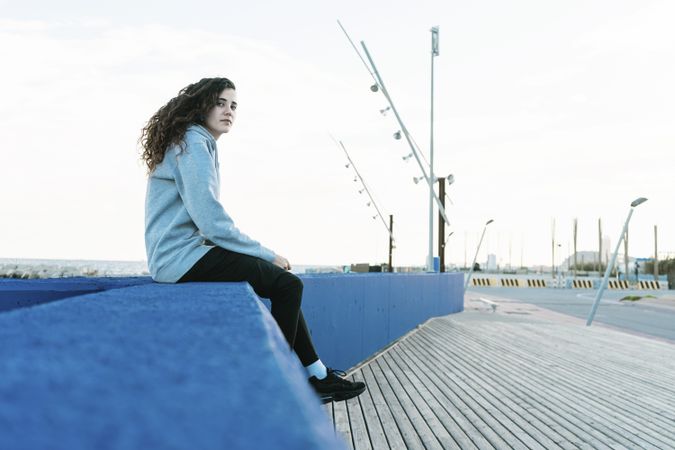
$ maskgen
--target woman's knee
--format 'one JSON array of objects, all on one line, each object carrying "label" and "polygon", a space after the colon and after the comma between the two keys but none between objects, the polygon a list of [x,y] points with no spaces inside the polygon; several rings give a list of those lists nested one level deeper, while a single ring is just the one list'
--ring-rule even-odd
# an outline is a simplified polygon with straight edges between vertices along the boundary
[{"label": "woman's knee", "polygon": [[301,293],[302,293],[303,289],[304,289],[304,285],[302,281],[299,277],[289,272],[287,273],[291,281],[289,281],[289,282],[293,288]]},{"label": "woman's knee", "polygon": [[300,297],[301,297],[304,287],[303,283],[301,279],[295,275],[289,272],[285,272],[279,279],[279,288],[288,291],[295,293]]}]

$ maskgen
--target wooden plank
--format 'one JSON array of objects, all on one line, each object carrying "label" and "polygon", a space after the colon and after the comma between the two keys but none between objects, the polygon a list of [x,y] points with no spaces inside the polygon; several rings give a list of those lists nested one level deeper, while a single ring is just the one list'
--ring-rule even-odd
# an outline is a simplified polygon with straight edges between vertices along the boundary
[{"label": "wooden plank", "polygon": [[[588,351],[577,353],[567,351],[558,353],[559,359],[565,366],[570,368],[572,373],[579,378],[591,383],[596,380],[602,380],[597,386],[596,396],[601,397],[603,392],[616,398],[617,402],[623,402],[632,415],[644,408],[646,412],[675,408],[674,398],[675,392],[658,384],[653,372],[663,373],[663,369],[649,368],[646,361],[638,356],[640,349],[635,349],[632,359],[641,361],[644,368],[636,369],[629,373],[621,373],[622,369],[613,362],[608,361],[602,356],[607,353],[612,353],[613,348],[606,348],[595,351]],[[537,348],[533,348],[534,354],[544,360],[548,357],[546,348]],[[643,400],[642,404],[635,405],[635,397]],[[675,385],[675,376],[670,375],[670,383]],[[593,358],[589,362],[588,354],[594,354]],[[623,345],[618,342],[613,345]],[[675,359],[675,352],[671,355]],[[586,384],[578,383],[582,387]]]},{"label": "wooden plank", "polygon": [[[540,438],[543,445],[566,448],[573,448],[584,447],[583,442],[583,434],[580,436],[571,432],[565,428],[556,426],[555,416],[546,415],[541,413],[537,408],[537,406],[547,411],[548,409],[547,405],[539,405],[513,395],[511,391],[506,390],[502,397],[511,396],[510,403],[521,410],[527,410],[525,415],[527,424],[531,421],[533,426],[537,425],[538,432],[530,431],[535,437]],[[483,376],[482,371],[471,368],[462,376],[458,376],[458,370],[451,367],[446,370],[454,378],[458,378],[457,383],[466,383],[468,378],[479,378]],[[499,383],[494,383],[494,386],[485,388],[486,391],[497,392],[501,386]],[[422,353],[420,357],[434,358],[436,355],[427,356]],[[513,414],[515,420],[520,420],[514,412]],[[548,439],[542,438],[542,435],[546,436]],[[443,354],[443,348],[439,349]],[[502,376],[505,374],[500,374],[497,376]],[[590,445],[586,448],[592,448]],[[556,444],[554,446],[551,441]]]},{"label": "wooden plank", "polygon": [[353,444],[348,414],[346,404],[343,400],[342,402],[333,402],[333,409],[335,428],[337,435],[340,436],[349,447],[353,449]]},{"label": "wooden plank", "polygon": [[[610,427],[615,427],[615,431],[628,437],[635,436],[649,442],[653,445],[670,447],[675,445],[675,432],[672,426],[672,419],[675,408],[666,406],[663,410],[663,404],[659,405],[659,397],[663,398],[664,394],[660,389],[652,389],[652,394],[639,393],[637,388],[641,384],[634,381],[628,382],[609,382],[603,372],[613,372],[613,366],[607,366],[601,361],[595,364],[603,366],[597,374],[590,375],[586,371],[577,369],[567,373],[560,374],[560,370],[555,371],[551,376],[558,379],[554,383],[564,385],[572,395],[578,395],[582,400],[592,404],[590,408],[599,419],[601,425],[609,423]],[[605,350],[611,353],[611,348]],[[600,355],[594,359],[601,359]],[[595,363],[590,362],[591,366]]]},{"label": "wooden plank", "polygon": [[[536,441],[534,444],[530,443],[529,446],[533,448],[541,447],[547,449],[556,448],[557,442],[540,431],[549,428],[541,421],[519,405],[512,401],[509,397],[494,389],[492,383],[488,380],[483,379],[480,372],[474,371],[467,378],[467,382],[478,392],[483,392],[483,397],[491,399],[489,401],[498,408],[514,422],[519,427],[523,430]],[[562,442],[564,438],[558,435],[556,440]],[[564,446],[562,447],[573,448],[577,448],[574,446]],[[442,375],[443,371],[438,374]]]},{"label": "wooden plank", "polygon": [[[387,379],[392,390],[401,404],[426,449],[440,449],[454,443],[452,439],[438,422],[433,413],[424,402],[414,401],[419,399],[417,392],[412,389],[407,390],[402,384],[398,376],[400,371],[399,367],[392,367],[392,362],[389,355],[385,355],[377,361],[380,369]],[[432,431],[432,427],[443,436],[443,442],[438,438],[438,434],[434,431]]]},{"label": "wooden plank", "polygon": [[[360,396],[342,402],[346,404],[350,424],[353,448],[356,450],[364,449],[365,450],[372,450],[370,440],[360,402]],[[354,380],[353,375],[350,379]]]},{"label": "wooden plank", "polygon": [[363,366],[353,377],[365,379],[369,390],[360,397],[324,408],[334,419],[336,430],[354,448],[521,448],[675,448],[675,369],[675,347],[605,329],[581,330],[573,325],[506,317],[483,320],[479,317],[460,314],[431,321],[403,342],[398,343],[385,355]]},{"label": "wooden plank", "polygon": [[[568,384],[565,379],[561,378],[539,386],[547,391],[547,395],[558,401],[563,407],[565,411],[572,416],[582,428],[588,429],[583,422],[579,422],[578,418],[584,418],[593,424],[592,433],[598,432],[603,433],[595,436],[603,441],[603,434],[614,439],[623,445],[630,447],[649,444],[654,445],[662,445],[663,439],[650,436],[640,428],[631,425],[629,416],[622,418],[626,422],[609,421],[601,414],[588,415],[588,411],[597,412],[598,408],[603,408],[592,395],[579,396],[569,390],[563,390],[558,387]],[[505,344],[501,338],[499,342],[500,347],[499,352],[500,357],[504,360],[504,354],[510,352],[510,348],[517,347],[511,341]],[[543,379],[553,376],[551,371],[539,371],[536,377],[524,382],[537,384]],[[537,365],[535,361],[525,362],[520,358],[513,363],[517,363],[522,367],[526,367],[532,371],[537,371]],[[504,373],[505,367],[500,367],[499,374]],[[531,345],[528,353],[531,353]],[[534,395],[534,391],[528,395]],[[607,414],[612,413],[608,409]],[[520,380],[515,382],[521,384]],[[485,344],[481,348],[485,348]]]},{"label": "wooden plank", "polygon": [[491,427],[491,417],[483,415],[471,397],[459,395],[452,389],[446,374],[438,376],[435,366],[435,362],[418,357],[415,351],[410,350],[411,346],[407,344],[403,346],[399,346],[397,350],[401,350],[405,354],[407,359],[420,368],[419,372],[427,385],[432,386],[438,394],[439,401],[449,410],[456,410],[459,423],[467,423],[471,425],[462,427],[471,438],[473,442],[478,444],[483,449],[482,441],[487,441],[490,448],[509,448],[509,442]]},{"label": "wooden plank", "polygon": [[[524,357],[535,357],[539,365],[543,364],[550,367],[564,366],[570,373],[581,381],[592,382],[598,379],[603,381],[598,387],[610,394],[614,394],[617,398],[622,399],[622,392],[616,392],[615,386],[633,387],[632,391],[647,399],[650,403],[659,402],[659,398],[667,397],[662,390],[648,387],[652,380],[621,379],[614,376],[614,366],[609,366],[604,369],[597,367],[597,363],[588,362],[588,353],[582,354],[577,357],[570,356],[568,352],[539,346],[530,341],[515,338],[516,331],[508,330],[501,331],[509,334],[509,344],[505,345],[501,342],[503,351]],[[635,409],[631,406],[634,398],[629,398],[628,406],[634,415]],[[526,355],[522,352],[521,348],[528,348]],[[578,383],[581,388],[588,383]],[[600,359],[601,355],[596,355],[596,359]],[[605,352],[611,350],[605,348]],[[493,339],[500,339],[498,336]],[[487,337],[487,333],[482,336]],[[657,398],[648,398],[652,396]]]},{"label": "wooden plank", "polygon": [[560,395],[548,385],[543,387],[543,392],[538,391],[536,386],[531,382],[537,380],[522,380],[522,375],[531,366],[521,363],[515,366],[516,370],[512,367],[501,365],[497,355],[489,355],[481,366],[481,370],[490,371],[495,363],[494,377],[509,377],[509,383],[502,385],[508,389],[508,384],[513,386],[512,390],[513,394],[540,407],[543,412],[545,408],[567,422],[573,424],[575,428],[585,433],[584,442],[588,442],[597,447],[605,444],[613,439],[622,445],[632,446],[636,445],[614,430],[606,428],[596,416],[592,422],[593,426],[587,424],[588,420],[579,419],[586,415],[583,408],[569,413],[569,408],[576,403],[570,401],[566,396]]},{"label": "wooden plank", "polygon": [[675,347],[666,343],[656,342],[659,346],[651,349],[645,345],[644,338],[623,333],[616,332],[613,340],[609,342],[603,342],[599,339],[600,335],[596,329],[587,329],[579,330],[567,325],[551,324],[547,327],[526,325],[518,330],[530,337],[535,336],[542,336],[541,345],[547,345],[564,343],[564,349],[577,356],[582,354],[586,355],[594,350],[599,350],[598,358],[604,361],[615,365],[615,369],[622,372],[613,375],[620,375],[621,379],[627,377],[641,377],[648,371],[651,384],[660,384],[660,388],[675,394],[675,388],[672,384],[675,367],[675,361],[671,360],[675,352]]},{"label": "wooden plank", "polygon": [[[369,365],[362,367],[361,371],[368,386],[368,390],[376,410],[388,443],[389,448],[400,450],[406,449],[406,446],[397,424],[393,417],[392,413],[385,400],[377,380]],[[368,425],[373,418],[366,415],[366,421]]]},{"label": "wooden plank", "polygon": [[[661,408],[670,408],[674,406],[671,399],[673,395],[655,383],[649,373],[645,373],[641,377],[624,374],[617,375],[620,369],[615,365],[602,359],[602,352],[611,352],[610,348],[602,351],[577,355],[566,352],[560,354],[562,362],[580,377],[589,382],[599,379],[603,381],[598,387],[602,391],[615,394],[619,401],[623,400],[630,410],[635,414],[634,396],[628,395],[631,393],[645,400],[644,405],[638,405],[637,409],[644,408],[648,411]],[[541,354],[542,350],[537,348],[535,352],[541,359],[546,360],[546,355]],[[626,392],[622,391],[616,392],[618,385],[627,388]],[[593,361],[588,361],[588,354],[594,354]]]},{"label": "wooden plank", "polygon": [[[371,389],[373,389],[366,381],[361,371],[360,369],[353,374],[353,380],[366,382],[367,386],[367,390],[358,397],[369,438],[369,443],[374,450],[384,449],[388,449],[389,447],[379,416],[372,399]],[[361,448],[357,441],[355,445],[356,450]]]},{"label": "wooden plank", "polygon": [[[616,432],[620,434],[623,430],[626,437],[637,436],[655,445],[671,444],[672,431],[667,419],[661,424],[657,423],[663,420],[664,410],[660,409],[646,416],[642,416],[635,406],[641,401],[645,402],[644,395],[630,400],[624,406],[624,410],[616,401],[623,402],[619,397],[623,396],[624,391],[632,389],[633,385],[617,386],[606,381],[602,376],[592,379],[587,378],[580,382],[573,380],[581,376],[588,376],[579,369],[562,375],[558,375],[561,369],[554,371],[549,370],[538,373],[537,379],[553,377],[551,382],[552,388],[559,386],[567,386],[567,391],[563,394],[567,397],[576,394],[580,395],[574,404],[589,402],[593,403],[591,410],[602,412],[606,415],[617,419],[609,425],[617,427]],[[522,347],[528,348],[527,355],[521,355],[521,360],[530,357],[534,353],[539,350],[537,346],[527,342],[518,344],[511,340],[506,344],[499,338],[499,343],[502,347],[499,353],[510,352],[509,348]],[[541,363],[537,364],[531,361],[526,363],[534,369],[546,365]],[[603,395],[598,395],[602,389],[614,389]],[[603,426],[608,424],[600,415],[600,425]],[[652,437],[651,434],[658,434],[658,438]],[[560,357],[558,351],[558,355],[554,355],[556,359]],[[659,395],[658,391],[653,395]],[[576,386],[581,383],[581,387]]]},{"label": "wooden plank", "polygon": [[326,413],[330,419],[333,423],[333,427],[335,430],[333,411],[333,407],[332,403],[327,403],[322,405],[322,408]]},{"label": "wooden plank", "polygon": [[[466,367],[467,372],[473,375],[483,373],[492,378],[495,384],[494,389],[500,388],[514,397],[514,401],[522,403],[523,407],[530,407],[533,413],[546,414],[542,417],[547,417],[552,420],[558,419],[557,415],[550,413],[550,405],[546,402],[539,402],[521,393],[517,388],[521,387],[512,381],[510,372],[505,369],[497,373],[486,370],[486,364],[492,355],[486,355],[486,349],[482,348],[475,350],[470,348],[470,343],[463,341],[456,341],[457,337],[447,335],[443,335],[441,348],[436,350],[434,341],[428,342],[429,337],[425,336],[419,347],[431,355],[423,355],[427,358],[435,358],[437,352],[451,360]],[[575,443],[584,442],[578,438],[591,438],[573,427],[572,431],[577,440]],[[457,383],[464,383],[467,377],[454,373],[452,366],[445,369],[457,378]],[[481,355],[480,359],[476,359],[475,355]],[[443,348],[446,342],[448,344],[447,348]],[[599,442],[597,446],[603,446]],[[556,440],[554,435],[552,440]]]},{"label": "wooden plank", "polygon": [[[434,387],[432,383],[425,384],[420,378],[419,368],[406,359],[398,348],[389,353],[392,360],[396,362],[398,368],[407,379],[410,386],[416,390],[419,396],[419,400],[424,402],[432,412],[434,416],[427,419],[429,424],[444,448],[457,447],[463,449],[483,449],[492,447],[460,413],[456,412],[454,416],[449,412],[437,398],[432,391]],[[442,433],[437,431],[438,426],[442,427],[453,441],[443,439]],[[472,429],[473,435],[477,442],[473,442],[462,426]]]},{"label": "wooden plank", "polygon": [[543,446],[533,439],[528,430],[532,428],[523,421],[518,418],[505,409],[501,401],[497,399],[488,391],[479,387],[472,383],[470,377],[462,378],[444,361],[442,352],[433,355],[433,360],[440,373],[446,373],[448,378],[454,383],[454,387],[460,395],[471,397],[491,419],[491,425],[495,430],[499,430],[500,436],[508,441],[512,448],[522,447],[535,448],[543,448]]},{"label": "wooden plank", "polygon": [[368,365],[378,382],[383,396],[394,420],[399,430],[407,449],[424,449],[424,446],[404,408],[390,386],[388,381],[382,372],[377,360]]},{"label": "wooden plank", "polygon": [[[465,378],[458,377],[458,373],[449,369],[442,353],[429,353],[429,350],[419,346],[419,339],[413,339],[409,344],[411,353],[409,355],[417,354],[422,359],[434,362],[430,369],[436,372],[441,378],[445,378],[447,386],[454,390],[459,397],[471,399],[477,406],[476,411],[501,438],[505,440],[510,448],[523,448],[544,449],[545,447],[530,436],[526,430],[520,426],[526,422],[519,420],[522,424],[518,425],[519,417],[504,413],[504,407],[498,402],[490,402],[487,394],[484,389],[478,389]],[[549,446],[553,445],[553,441],[548,440]]]},{"label": "wooden plank", "polygon": [[[540,336],[542,345],[564,344],[565,349],[577,354],[586,353],[591,349],[597,349],[603,351],[611,348],[611,352],[599,354],[602,359],[618,363],[622,366],[631,369],[626,373],[630,376],[633,369],[643,373],[646,364],[651,366],[658,371],[653,375],[663,377],[663,388],[671,390],[675,389],[671,384],[673,371],[664,369],[675,369],[675,361],[672,361],[672,356],[675,349],[672,344],[656,341],[650,341],[642,337],[599,328],[581,328],[574,325],[550,323],[546,324],[524,324],[516,329],[529,337]],[[604,336],[611,331],[613,335],[609,338]],[[640,358],[635,357],[638,350]]]}]

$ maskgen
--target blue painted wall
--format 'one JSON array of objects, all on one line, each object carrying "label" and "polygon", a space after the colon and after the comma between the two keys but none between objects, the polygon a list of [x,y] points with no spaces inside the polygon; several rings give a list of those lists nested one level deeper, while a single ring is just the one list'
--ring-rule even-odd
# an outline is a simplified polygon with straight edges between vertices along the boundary
[{"label": "blue painted wall", "polygon": [[[363,274],[341,274],[301,275],[304,285],[303,310],[318,351],[323,360],[333,367],[348,369],[432,317],[463,311],[463,275],[459,273],[421,273],[411,274],[367,273]],[[27,280],[0,279],[0,312],[49,302],[75,296],[153,283],[150,277],[108,277],[92,278],[79,277],[59,279]]]},{"label": "blue painted wall", "polygon": [[414,274],[366,273],[362,274],[351,274],[301,275],[304,291],[302,308],[319,355],[326,364],[334,368],[349,369],[430,318],[463,311],[463,273],[422,273]]}]

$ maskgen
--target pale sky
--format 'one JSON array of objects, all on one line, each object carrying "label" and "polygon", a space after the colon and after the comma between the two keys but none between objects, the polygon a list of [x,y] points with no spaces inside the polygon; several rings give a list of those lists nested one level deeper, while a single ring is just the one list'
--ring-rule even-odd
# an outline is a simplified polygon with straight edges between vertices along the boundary
[{"label": "pale sky", "polygon": [[384,215],[394,214],[394,265],[423,265],[428,251],[428,190],[411,180],[421,174],[416,162],[401,159],[410,152],[405,141],[391,138],[398,127],[393,116],[378,113],[388,105],[383,95],[369,91],[372,80],[336,23],[339,18],[356,42],[364,40],[405,123],[428,158],[430,82],[430,27],[440,27],[440,55],[435,60],[435,173],[455,176],[447,212],[452,225],[446,260],[459,264],[472,259],[485,220],[492,219],[478,260],[495,253],[501,265],[538,265],[551,263],[551,221],[556,220],[556,238],[562,249],[557,265],[572,247],[572,220],[579,220],[578,250],[597,250],[597,219],[614,246],[633,199],[643,196],[650,200],[635,210],[630,229],[630,254],[641,257],[654,255],[654,224],[659,226],[659,253],[675,254],[675,56],[675,2],[599,0],[552,2],[530,0],[459,2],[342,1],[232,2],[116,2],[107,6],[87,1],[0,1],[0,156],[0,189],[3,194],[0,228],[0,257],[27,258],[145,260],[144,219],[145,171],[139,161],[138,135],[148,118],[186,85],[206,76],[226,76],[237,84],[239,108],[233,131],[219,138],[223,204],[241,230],[296,264],[381,263],[387,260],[388,233],[362,195],[342,151],[329,136],[343,140]]}]

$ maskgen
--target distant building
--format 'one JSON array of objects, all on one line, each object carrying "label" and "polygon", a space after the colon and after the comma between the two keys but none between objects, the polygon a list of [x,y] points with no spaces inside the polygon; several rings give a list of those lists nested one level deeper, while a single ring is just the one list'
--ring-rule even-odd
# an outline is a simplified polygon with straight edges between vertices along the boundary
[{"label": "distant building", "polygon": [[497,266],[497,262],[496,255],[494,254],[489,254],[486,266],[486,270],[489,271],[496,271],[498,267]]},{"label": "distant building", "polygon": [[[598,261],[598,251],[577,251],[577,263],[581,268],[585,264],[592,263],[594,268],[597,267]],[[562,263],[562,270],[567,271],[573,268],[574,264],[574,255],[572,252]],[[603,264],[607,263],[603,256]],[[603,255],[604,253],[604,247],[603,249]]]},{"label": "distant building", "polygon": [[[597,270],[598,252],[596,251],[577,251],[577,263],[581,269],[584,264],[593,263],[593,271]],[[625,256],[620,248],[615,265],[616,270],[622,275],[625,270]],[[570,254],[563,262],[561,266],[562,271],[566,272],[571,270],[574,265],[574,254]],[[628,260],[629,274],[633,274],[637,257],[629,255]],[[614,249],[605,254],[605,249],[603,243],[603,258],[602,262],[605,267],[609,262],[609,260]],[[640,263],[640,268],[643,266]]]}]

